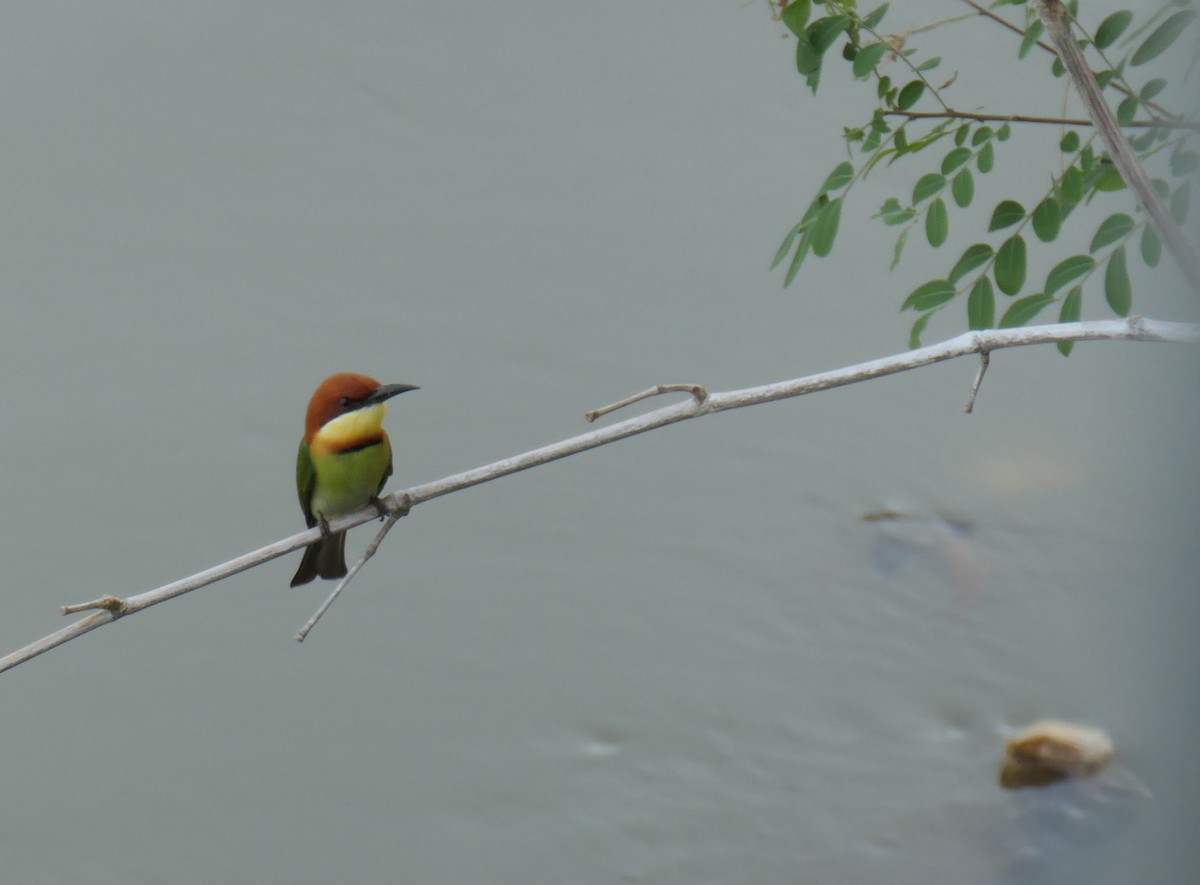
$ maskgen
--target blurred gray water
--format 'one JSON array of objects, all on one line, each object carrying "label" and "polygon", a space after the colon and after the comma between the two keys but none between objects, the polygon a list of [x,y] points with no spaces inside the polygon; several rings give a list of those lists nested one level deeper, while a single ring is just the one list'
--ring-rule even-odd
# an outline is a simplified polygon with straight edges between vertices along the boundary
[{"label": "blurred gray water", "polygon": [[[672,427],[418,507],[302,647],[291,638],[329,588],[287,589],[293,556],[96,632],[2,676],[0,859],[11,882],[1129,882],[1189,882],[1196,865],[1197,490],[1197,352],[1164,346],[1092,343],[1065,360],[1051,349],[996,353],[973,416],[961,412],[976,366],[966,361]],[[0,643],[6,652],[61,626],[57,605],[152,588],[300,529],[291,473],[306,397],[326,373],[347,368],[422,386],[391,409],[397,487],[430,480],[586,430],[582,412],[663,381],[731,389],[833,368],[904,349],[908,326],[894,311],[908,290],[943,269],[975,232],[957,230],[940,254],[915,246],[890,276],[891,234],[868,216],[915,173],[863,186],[831,260],[811,262],[790,291],[766,267],[776,245],[840,154],[840,126],[866,119],[867,97],[838,71],[809,99],[766,4],[218,4],[12,4],[3,15],[0,87],[5,165],[0,348],[6,604]],[[1107,728],[1129,780],[1007,795],[994,784],[1003,734],[1047,715]],[[1007,43],[973,24],[944,38],[984,36],[960,80],[964,106],[1043,88]],[[979,199],[995,201],[1054,150],[1055,133],[1033,133],[1006,146]],[[1139,282],[1138,312],[1195,320],[1197,308],[1168,270]],[[889,505],[913,518],[881,525],[860,516]],[[957,315],[928,330],[927,341],[960,331]],[[915,3],[912,24],[944,13]]]}]

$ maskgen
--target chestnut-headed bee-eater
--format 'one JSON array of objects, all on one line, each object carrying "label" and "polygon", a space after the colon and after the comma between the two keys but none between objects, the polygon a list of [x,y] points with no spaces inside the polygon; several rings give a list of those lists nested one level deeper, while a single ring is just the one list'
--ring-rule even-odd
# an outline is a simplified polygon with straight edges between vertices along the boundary
[{"label": "chestnut-headed bee-eater", "polygon": [[306,584],[318,576],[328,579],[339,578],[348,574],[344,556],[345,532],[327,532],[328,519],[355,511],[376,500],[392,470],[392,449],[382,424],[390,397],[419,388],[405,384],[381,384],[371,377],[354,373],[337,373],[324,380],[311,397],[306,414],[305,431],[299,447],[296,469],[297,494],[309,528],[321,524],[324,537],[306,547],[300,567],[290,583],[293,587]]}]

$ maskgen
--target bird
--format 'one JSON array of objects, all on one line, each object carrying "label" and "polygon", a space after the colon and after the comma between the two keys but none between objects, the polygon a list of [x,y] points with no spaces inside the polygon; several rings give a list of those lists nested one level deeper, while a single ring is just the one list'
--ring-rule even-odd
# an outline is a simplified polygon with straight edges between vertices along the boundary
[{"label": "bird", "polygon": [[308,528],[320,525],[323,537],[307,546],[301,563],[290,584],[294,587],[309,583],[315,578],[334,579],[347,575],[344,552],[345,532],[329,532],[328,519],[358,510],[370,503],[378,503],[378,496],[392,470],[392,452],[389,437],[381,426],[387,410],[386,401],[399,394],[420,388],[407,384],[383,384],[364,374],[344,372],[330,375],[314,391],[307,408],[304,434],[300,443],[296,466],[297,494]]}]

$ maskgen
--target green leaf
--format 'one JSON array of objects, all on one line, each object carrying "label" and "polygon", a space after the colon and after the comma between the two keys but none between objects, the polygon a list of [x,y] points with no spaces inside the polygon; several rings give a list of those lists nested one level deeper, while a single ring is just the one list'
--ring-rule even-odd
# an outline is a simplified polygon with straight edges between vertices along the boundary
[{"label": "green leaf", "polygon": [[1088,249],[1092,254],[1104,247],[1125,237],[1133,230],[1134,220],[1126,213],[1115,213],[1104,220],[1094,236]]},{"label": "green leaf", "polygon": [[811,0],[793,0],[781,13],[780,17],[785,26],[798,37],[805,38],[805,26],[809,18],[811,7]]},{"label": "green leaf", "polygon": [[994,291],[990,280],[985,276],[981,276],[974,284],[968,297],[967,309],[969,328],[973,330],[993,328],[995,321]]},{"label": "green leaf", "polygon": [[1054,77],[1061,77],[1067,72],[1060,58],[1056,56],[1053,60],[1051,70]]},{"label": "green leaf", "polygon": [[946,179],[942,175],[935,173],[929,173],[922,176],[915,185],[913,193],[913,201],[914,205],[918,204],[924,200],[940,192],[946,183]]},{"label": "green leaf", "polygon": [[1129,135],[1129,142],[1135,152],[1140,154],[1148,151],[1158,137],[1160,130],[1154,129],[1144,129],[1140,135]]},{"label": "green leaf", "polygon": [[1013,200],[1003,200],[998,204],[993,212],[988,229],[991,232],[1005,228],[1022,221],[1026,215],[1025,210],[1021,204]]},{"label": "green leaf", "polygon": [[949,220],[948,211],[944,201],[939,197],[932,202],[927,211],[925,225],[927,240],[932,247],[937,248],[945,242],[949,228]]},{"label": "green leaf", "polygon": [[1116,113],[1118,123],[1123,126],[1128,126],[1135,118],[1137,110],[1139,106],[1139,99],[1134,96],[1128,96],[1119,103]]},{"label": "green leaf", "polygon": [[777,251],[771,263],[770,268],[772,270],[780,264],[784,257],[790,252],[795,240],[803,231],[803,223],[797,223],[789,232],[785,237]]},{"label": "green leaf", "polygon": [[888,271],[894,270],[898,265],[901,259],[902,253],[909,233],[912,229],[912,225],[903,228],[897,238],[893,251],[893,258]]},{"label": "green leaf", "polygon": [[1054,299],[1043,294],[1038,293],[1020,298],[1012,303],[1001,318],[998,328],[1009,328],[1022,326],[1026,324],[1048,305],[1053,303]]},{"label": "green leaf", "polygon": [[897,101],[897,108],[901,110],[907,110],[917,103],[924,91],[925,85],[921,80],[913,80],[906,84],[900,91]]},{"label": "green leaf", "polygon": [[1171,196],[1169,206],[1172,216],[1179,225],[1184,225],[1188,214],[1190,201],[1190,181],[1184,181]]},{"label": "green leaf", "polygon": [[1002,142],[1007,141],[1011,134],[1011,125],[1006,122],[1001,125],[997,130],[996,135],[997,140]]},{"label": "green leaf", "polygon": [[921,315],[914,323],[910,331],[909,345],[910,349],[915,349],[920,347],[920,337],[932,316],[932,312]]},{"label": "green leaf", "polygon": [[894,197],[889,197],[884,202],[874,217],[879,217],[884,219],[886,224],[889,217],[898,213],[903,209],[898,199]]},{"label": "green leaf", "polygon": [[920,313],[940,306],[953,298],[956,292],[955,286],[947,280],[932,280],[922,284],[912,291],[902,304],[901,310],[912,308]]},{"label": "green leaf", "polygon": [[1023,286],[1026,275],[1026,245],[1021,235],[1014,235],[1004,242],[997,252],[993,270],[997,285],[1004,294],[1012,296],[1017,294]]},{"label": "green leaf", "polygon": [[1061,261],[1053,267],[1047,276],[1045,287],[1045,295],[1052,295],[1065,285],[1088,273],[1094,268],[1096,263],[1094,259],[1088,255],[1076,254]]},{"label": "green leaf", "polygon": [[1172,153],[1169,162],[1172,174],[1177,177],[1186,177],[1195,171],[1200,165],[1200,155],[1193,151],[1178,149]]},{"label": "green leaf", "polygon": [[783,284],[785,288],[793,281],[811,248],[810,228],[828,202],[827,198],[823,193],[810,202],[803,217],[791,231],[776,255],[776,264],[785,254],[795,236],[799,234],[800,238],[784,278]]},{"label": "green leaf", "polygon": [[902,208],[892,213],[884,214],[880,214],[885,224],[889,226],[895,226],[906,223],[916,217],[915,210],[908,208]]},{"label": "green leaf", "polygon": [[943,175],[948,175],[953,171],[969,161],[972,152],[969,148],[963,147],[954,147],[943,159],[941,166],[941,171]]},{"label": "green leaf", "polygon": [[1145,102],[1150,101],[1162,91],[1167,86],[1167,81],[1162,78],[1154,78],[1146,83],[1139,92],[1139,97]]},{"label": "green leaf", "polygon": [[863,28],[870,30],[878,26],[887,12],[889,7],[889,3],[883,3],[864,18],[862,24]]},{"label": "green leaf", "polygon": [[1059,321],[1063,323],[1074,322],[1078,322],[1081,316],[1082,296],[1082,286],[1075,286],[1068,293],[1063,302],[1060,310]]},{"label": "green leaf", "polygon": [[1060,150],[1064,153],[1072,153],[1079,149],[1080,141],[1080,135],[1073,130],[1066,133],[1060,141]]},{"label": "green leaf", "polygon": [[882,42],[876,42],[863,47],[855,57],[852,66],[853,75],[857,78],[864,79],[871,74],[890,48],[889,44]]},{"label": "green leaf", "polygon": [[963,146],[970,132],[970,124],[963,123],[956,131],[954,141],[956,146]]},{"label": "green leaf", "polygon": [[[796,66],[799,73],[807,77],[819,73],[821,65],[823,54],[815,49],[805,36],[800,36],[797,41],[796,54]],[[816,92],[815,84],[810,80],[808,84]]]},{"label": "green leaf", "polygon": [[1121,10],[1110,15],[1103,20],[1097,29],[1094,36],[1094,43],[1099,49],[1104,49],[1113,44],[1121,35],[1132,20],[1132,13],[1127,10]]},{"label": "green leaf", "polygon": [[821,55],[830,48],[837,39],[839,35],[847,29],[850,23],[849,17],[845,15],[834,15],[817,20],[806,29],[806,36],[809,42]]},{"label": "green leaf", "polygon": [[816,93],[819,85],[823,55],[843,31],[848,27],[850,20],[845,14],[820,19],[804,29],[803,35],[798,35],[796,60],[798,71],[805,75],[807,85]]},{"label": "green leaf", "polygon": [[949,282],[956,284],[966,274],[990,260],[994,253],[992,247],[985,243],[975,243],[966,249],[955,264],[948,277]]},{"label": "green leaf", "polygon": [[[1063,301],[1060,310],[1059,323],[1077,322],[1081,317],[1082,294],[1082,287],[1078,286],[1072,288]],[[1061,341],[1056,343],[1057,348],[1063,356],[1069,356],[1073,348],[1075,341]]]},{"label": "green leaf", "polygon": [[1052,196],[1048,196],[1042,200],[1034,210],[1031,219],[1032,226],[1036,236],[1044,242],[1052,242],[1057,236],[1061,227],[1062,215],[1057,199]]},{"label": "green leaf", "polygon": [[785,275],[783,285],[785,288],[790,285],[798,273],[804,260],[811,248],[811,241],[806,232],[801,238],[797,246],[791,262]]},{"label": "green leaf", "polygon": [[1150,267],[1156,267],[1161,257],[1162,249],[1161,241],[1152,226],[1146,225],[1143,229],[1140,245],[1142,258],[1146,265]]},{"label": "green leaf", "polygon": [[1093,187],[1098,191],[1107,192],[1114,192],[1124,189],[1126,186],[1125,182],[1117,169],[1109,164],[1105,164],[1103,171],[1096,177],[1093,183]]},{"label": "green leaf", "polygon": [[987,142],[980,150],[976,158],[976,164],[979,171],[985,174],[993,168],[994,164],[994,152],[991,142]]},{"label": "green leaf", "polygon": [[1063,199],[1068,203],[1074,205],[1082,199],[1084,182],[1082,173],[1078,167],[1072,166],[1062,175],[1061,188]]},{"label": "green leaf", "polygon": [[978,147],[983,143],[989,140],[993,135],[993,130],[987,126],[982,126],[976,130],[972,138],[972,146]]},{"label": "green leaf", "polygon": [[1155,58],[1168,48],[1195,17],[1196,13],[1190,10],[1184,10],[1176,13],[1161,23],[1139,47],[1134,53],[1130,62],[1132,66],[1139,66]]},{"label": "green leaf", "polygon": [[1044,23],[1039,19],[1035,19],[1026,30],[1021,42],[1018,53],[1018,58],[1023,59],[1042,36],[1044,32]]},{"label": "green leaf", "polygon": [[1109,69],[1095,73],[1094,78],[1099,89],[1102,91],[1110,84],[1117,74],[1115,70]]},{"label": "green leaf", "polygon": [[813,253],[819,257],[827,257],[831,250],[838,228],[842,203],[842,198],[837,198],[826,204],[817,216],[811,228],[812,248]]},{"label": "green leaf", "polygon": [[969,206],[974,196],[974,190],[973,177],[969,169],[965,168],[957,173],[951,183],[952,195],[955,202],[961,209]]},{"label": "green leaf", "polygon": [[1105,296],[1111,309],[1119,316],[1127,316],[1131,307],[1131,285],[1126,266],[1125,246],[1121,246],[1112,252],[1109,258],[1105,275]]},{"label": "green leaf", "polygon": [[915,72],[919,73],[934,69],[941,63],[941,56],[935,56],[924,61],[917,65],[914,69]]},{"label": "green leaf", "polygon": [[848,161],[843,161],[829,174],[821,187],[821,191],[825,192],[838,190],[848,184],[852,180],[854,172],[854,166]]},{"label": "green leaf", "polygon": [[917,141],[910,143],[910,150],[915,153],[934,143],[947,134],[943,129],[938,128],[919,138]]},{"label": "green leaf", "polygon": [[827,205],[829,199],[826,193],[821,193],[811,201],[804,214],[799,224],[806,230],[816,218],[825,205]]}]

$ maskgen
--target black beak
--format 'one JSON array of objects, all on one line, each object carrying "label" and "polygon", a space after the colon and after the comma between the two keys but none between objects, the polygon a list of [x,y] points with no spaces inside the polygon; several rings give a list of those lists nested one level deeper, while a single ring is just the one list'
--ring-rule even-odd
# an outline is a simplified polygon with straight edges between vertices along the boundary
[{"label": "black beak", "polygon": [[381,403],[393,397],[402,393],[420,389],[417,386],[405,384],[385,384],[380,386],[373,391],[363,400],[362,405],[367,406]]}]

